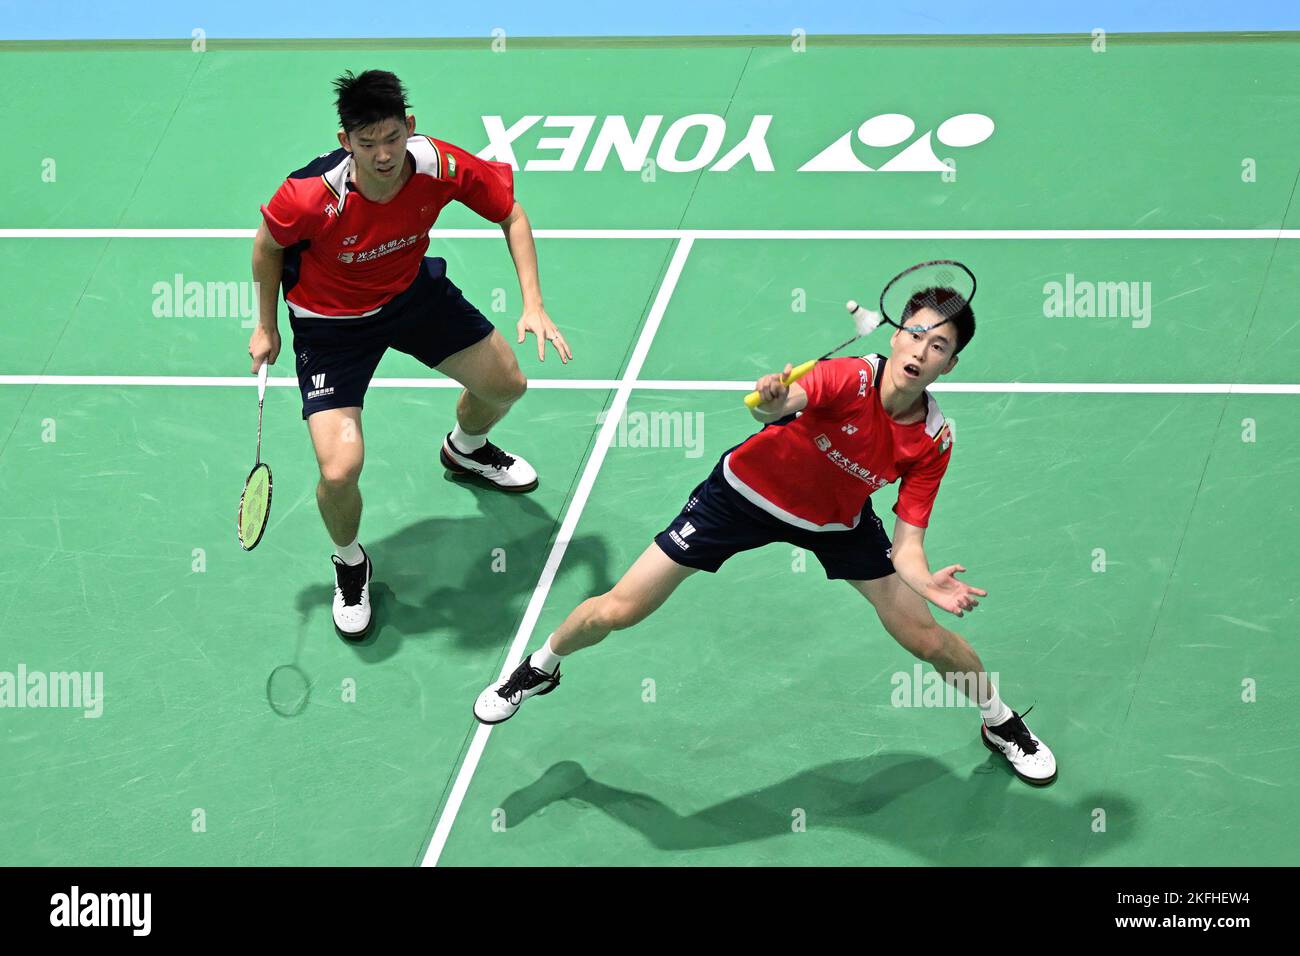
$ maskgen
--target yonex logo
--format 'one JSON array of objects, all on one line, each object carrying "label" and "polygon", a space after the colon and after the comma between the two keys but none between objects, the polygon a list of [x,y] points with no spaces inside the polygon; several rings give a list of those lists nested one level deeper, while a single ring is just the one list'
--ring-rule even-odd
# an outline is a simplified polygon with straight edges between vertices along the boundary
[{"label": "yonex logo", "polygon": [[846,424],[842,426],[842,431],[850,435],[854,434],[858,431],[857,427],[851,424]]},{"label": "yonex logo", "polygon": [[[949,148],[964,148],[982,143],[991,136],[995,128],[994,120],[984,114],[967,113],[951,117],[938,126],[937,131],[927,131],[877,169],[873,169],[856,156],[852,143],[854,131],[850,130],[800,167],[798,171],[833,172],[946,172],[951,168],[937,157],[931,142],[932,136]],[[914,135],[916,124],[912,118],[903,114],[880,114],[870,118],[857,127],[856,136],[863,145],[875,148],[897,147]]]},{"label": "yonex logo", "polygon": [[343,239],[341,244],[345,246],[352,245],[358,241],[359,235],[351,235]]},{"label": "yonex logo", "polygon": [[[753,114],[743,135],[737,140],[726,116],[698,113],[671,119],[660,113],[630,119],[625,115],[525,115],[508,124],[502,115],[481,116],[488,142],[476,155],[530,171],[601,171],[611,162],[626,171],[692,172],[707,168],[711,172],[725,172],[746,164],[756,172],[776,171],[766,137],[775,117],[771,114]],[[996,129],[993,119],[982,113],[954,114],[935,128],[916,136],[916,120],[902,113],[877,114],[845,133],[797,168],[802,172],[949,172],[952,167],[935,154],[933,139],[952,150],[984,143]],[[875,169],[857,157],[853,143],[853,137],[869,148],[904,147]],[[540,155],[518,157],[525,141]],[[543,131],[564,130],[564,135],[542,135]]]}]

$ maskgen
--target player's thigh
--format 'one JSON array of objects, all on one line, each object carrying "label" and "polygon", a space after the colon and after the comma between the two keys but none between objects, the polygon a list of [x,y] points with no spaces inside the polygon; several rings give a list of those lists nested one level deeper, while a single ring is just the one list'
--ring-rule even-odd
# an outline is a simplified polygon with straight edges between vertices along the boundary
[{"label": "player's thigh", "polygon": [[327,482],[344,484],[358,480],[364,461],[364,443],[360,407],[345,407],[325,410],[313,413],[307,419],[308,427],[322,478]]},{"label": "player's thigh", "polygon": [[503,403],[515,401],[526,391],[527,383],[511,347],[500,333],[494,329],[491,333],[469,346],[447,357],[435,366],[437,370],[460,383],[475,395],[487,401]]},{"label": "player's thigh", "polygon": [[658,544],[652,542],[608,593],[602,599],[623,627],[641,620],[659,608],[683,581],[695,573],[697,569],[687,567],[674,561],[665,554]]},{"label": "player's thigh", "polygon": [[941,628],[931,612],[927,602],[903,582],[899,574],[895,573],[871,580],[849,580],[849,584],[870,601],[887,632],[901,645],[916,656],[927,657],[942,644]]}]

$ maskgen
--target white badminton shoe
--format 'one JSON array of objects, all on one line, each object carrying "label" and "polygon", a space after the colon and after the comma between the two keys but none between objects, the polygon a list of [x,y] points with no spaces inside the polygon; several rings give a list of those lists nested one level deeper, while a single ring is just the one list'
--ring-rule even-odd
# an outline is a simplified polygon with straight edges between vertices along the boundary
[{"label": "white badminton shoe", "polygon": [[1004,756],[1020,779],[1032,785],[1044,786],[1053,782],[1057,775],[1056,760],[1051,750],[1027,728],[1020,714],[1012,710],[1012,718],[991,728],[981,722],[981,739],[988,749]]}]

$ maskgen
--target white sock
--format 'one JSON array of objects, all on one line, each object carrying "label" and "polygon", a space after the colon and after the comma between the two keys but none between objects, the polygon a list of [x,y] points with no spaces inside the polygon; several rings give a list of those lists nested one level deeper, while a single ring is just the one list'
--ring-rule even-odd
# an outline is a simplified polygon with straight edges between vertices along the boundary
[{"label": "white sock", "polygon": [[364,552],[355,537],[350,544],[342,546],[336,546],[335,553],[346,564],[350,566],[356,566],[362,564],[365,558]]},{"label": "white sock", "polygon": [[990,685],[988,702],[979,706],[985,726],[994,727],[1012,718],[1012,711],[1001,699],[996,689]]},{"label": "white sock", "polygon": [[458,422],[453,429],[450,439],[456,450],[466,454],[470,454],[482,447],[486,442],[486,434],[475,435],[464,432]]},{"label": "white sock", "polygon": [[551,649],[549,636],[541,647],[530,656],[530,663],[533,667],[553,675],[562,660],[562,656],[557,654]]}]

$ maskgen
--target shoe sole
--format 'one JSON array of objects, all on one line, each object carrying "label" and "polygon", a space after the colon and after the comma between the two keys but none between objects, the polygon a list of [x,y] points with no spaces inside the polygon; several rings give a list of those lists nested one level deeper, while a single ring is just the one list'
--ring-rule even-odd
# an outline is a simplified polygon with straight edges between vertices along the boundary
[{"label": "shoe sole", "polygon": [[[1020,780],[1034,786],[1048,786],[1058,778],[1056,772],[1049,778],[1043,779],[1030,777],[1020,772],[1008,759],[1008,765]],[[986,735],[987,732],[982,725],[980,735],[981,741],[988,750],[1001,756],[1006,760],[1006,756],[1001,749],[989,741]]]},{"label": "shoe sole", "polygon": [[[496,721],[485,720],[478,715],[476,711],[472,708],[473,715],[478,722],[485,725],[492,726],[498,725],[505,722],[518,713],[522,705],[522,700],[520,706],[512,713]],[[545,690],[533,695],[535,697],[545,696],[558,688],[558,681]]]},{"label": "shoe sole", "polygon": [[504,486],[485,477],[472,470],[460,465],[451,459],[444,447],[440,447],[440,462],[454,480],[477,483],[507,493],[525,493],[535,490],[539,484],[537,478],[527,485],[513,486]]},{"label": "shoe sole", "polygon": [[371,623],[367,624],[366,628],[359,632],[348,632],[339,627],[336,621],[334,625],[337,635],[342,639],[350,643],[359,643],[365,639],[370,632],[373,621],[373,616]]}]

